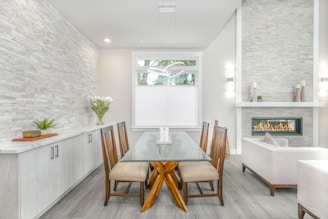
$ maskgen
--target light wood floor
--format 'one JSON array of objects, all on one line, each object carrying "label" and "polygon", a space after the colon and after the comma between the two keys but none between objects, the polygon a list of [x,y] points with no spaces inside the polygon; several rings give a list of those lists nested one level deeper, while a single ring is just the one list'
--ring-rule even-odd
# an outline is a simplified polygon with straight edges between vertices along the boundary
[{"label": "light wood floor", "polygon": [[[107,206],[103,206],[104,194],[104,172],[102,166],[95,171],[40,218],[45,219],[51,218],[58,219],[69,219],[121,218],[136,219],[140,218],[149,219],[159,218],[182,219],[209,219],[213,218],[230,219],[297,219],[297,189],[277,189],[274,197],[270,196],[268,187],[247,170],[243,174],[241,166],[241,157],[238,155],[233,155],[225,162],[224,173],[224,181],[223,189],[225,206],[220,206],[219,201],[217,197],[189,199],[188,204],[189,212],[184,212],[175,206],[167,188],[163,186],[153,207],[142,213],[140,211],[140,203],[138,198],[111,197]],[[136,183],[131,186],[130,192],[137,191],[139,184]],[[196,186],[192,184],[189,187],[190,192],[196,191]],[[127,184],[120,184],[118,188],[125,189]],[[209,189],[208,184],[201,184],[202,188]],[[304,218],[308,219],[310,218],[307,214]],[[148,194],[148,190],[146,190],[146,195]]]}]

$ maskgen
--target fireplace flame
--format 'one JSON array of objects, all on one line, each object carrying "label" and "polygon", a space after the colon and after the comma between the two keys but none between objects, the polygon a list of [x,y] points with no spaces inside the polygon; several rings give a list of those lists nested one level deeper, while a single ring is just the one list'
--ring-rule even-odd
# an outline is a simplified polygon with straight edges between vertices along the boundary
[{"label": "fireplace flame", "polygon": [[281,122],[273,124],[272,125],[270,121],[266,121],[268,122],[260,122],[257,124],[253,126],[253,131],[268,131],[272,132],[281,131],[285,131],[294,132],[295,130],[295,129],[291,124],[290,122]]}]

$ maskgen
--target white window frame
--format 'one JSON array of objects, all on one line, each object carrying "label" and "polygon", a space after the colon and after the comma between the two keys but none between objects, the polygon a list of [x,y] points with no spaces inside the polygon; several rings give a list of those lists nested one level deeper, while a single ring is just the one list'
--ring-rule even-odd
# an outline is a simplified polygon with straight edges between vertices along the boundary
[{"label": "white window frame", "polygon": [[[137,61],[141,59],[148,59],[152,60],[156,59],[169,60],[196,60],[197,65],[196,68],[198,72],[196,76],[196,81],[195,85],[188,85],[198,88],[198,105],[197,109],[198,113],[197,118],[197,124],[191,126],[187,125],[185,126],[167,125],[168,127],[178,129],[189,130],[191,131],[200,129],[202,124],[202,98],[201,100],[202,95],[201,91],[202,91],[201,87],[202,81],[202,52],[193,51],[183,52],[159,52],[161,51],[155,52],[150,51],[148,52],[139,51],[132,52],[132,131],[144,131],[157,128],[161,126],[161,124],[147,126],[143,126],[136,124],[136,87],[145,85],[137,85],[137,70],[139,70]],[[160,85],[153,85],[156,87],[166,87],[167,85],[164,86]],[[178,87],[183,87],[183,85],[175,85]]]}]

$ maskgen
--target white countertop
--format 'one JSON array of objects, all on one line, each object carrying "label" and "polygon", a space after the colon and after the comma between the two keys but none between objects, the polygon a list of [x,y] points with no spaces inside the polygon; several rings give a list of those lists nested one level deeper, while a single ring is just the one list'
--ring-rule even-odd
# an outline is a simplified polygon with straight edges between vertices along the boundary
[{"label": "white countertop", "polygon": [[113,124],[98,125],[94,125],[79,127],[70,128],[66,129],[54,130],[50,131],[53,133],[57,133],[59,135],[35,141],[22,142],[16,141],[15,142],[11,141],[0,142],[0,155],[3,154],[17,154],[30,150],[61,141],[70,138],[81,135],[85,133],[94,131],[105,127],[108,126],[116,124],[117,123],[111,123]]}]

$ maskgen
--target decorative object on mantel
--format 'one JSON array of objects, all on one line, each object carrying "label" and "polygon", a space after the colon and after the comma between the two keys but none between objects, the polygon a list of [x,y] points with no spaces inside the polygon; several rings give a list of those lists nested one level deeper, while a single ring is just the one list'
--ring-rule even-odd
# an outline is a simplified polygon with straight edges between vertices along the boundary
[{"label": "decorative object on mantel", "polygon": [[41,135],[43,135],[47,134],[47,130],[50,128],[52,128],[56,126],[56,124],[54,124],[54,119],[50,119],[50,120],[47,118],[42,119],[44,120],[40,120],[36,119],[33,121],[32,122],[35,127],[40,129],[41,131]]},{"label": "decorative object on mantel", "polygon": [[252,100],[250,101],[255,102],[257,102],[257,97],[256,93],[257,83],[255,82],[253,82],[252,89]]},{"label": "decorative object on mantel", "polygon": [[301,85],[301,95],[300,93],[301,97],[300,95],[301,102],[305,102],[305,80],[302,80]]},{"label": "decorative object on mantel", "polygon": [[91,108],[96,114],[98,118],[98,122],[95,124],[100,125],[104,125],[103,118],[104,115],[108,110],[111,102],[113,102],[113,98],[109,96],[88,96],[91,106]]},{"label": "decorative object on mantel", "polygon": [[300,84],[296,84],[295,95],[295,102],[301,102],[301,89]]},{"label": "decorative object on mantel", "polygon": [[263,102],[263,100],[262,96],[258,96],[257,98],[257,102]]},{"label": "decorative object on mantel", "polygon": [[43,139],[59,135],[56,133],[48,133],[48,134],[37,136],[39,137],[31,137],[15,138],[11,140],[13,141],[34,141]]}]

